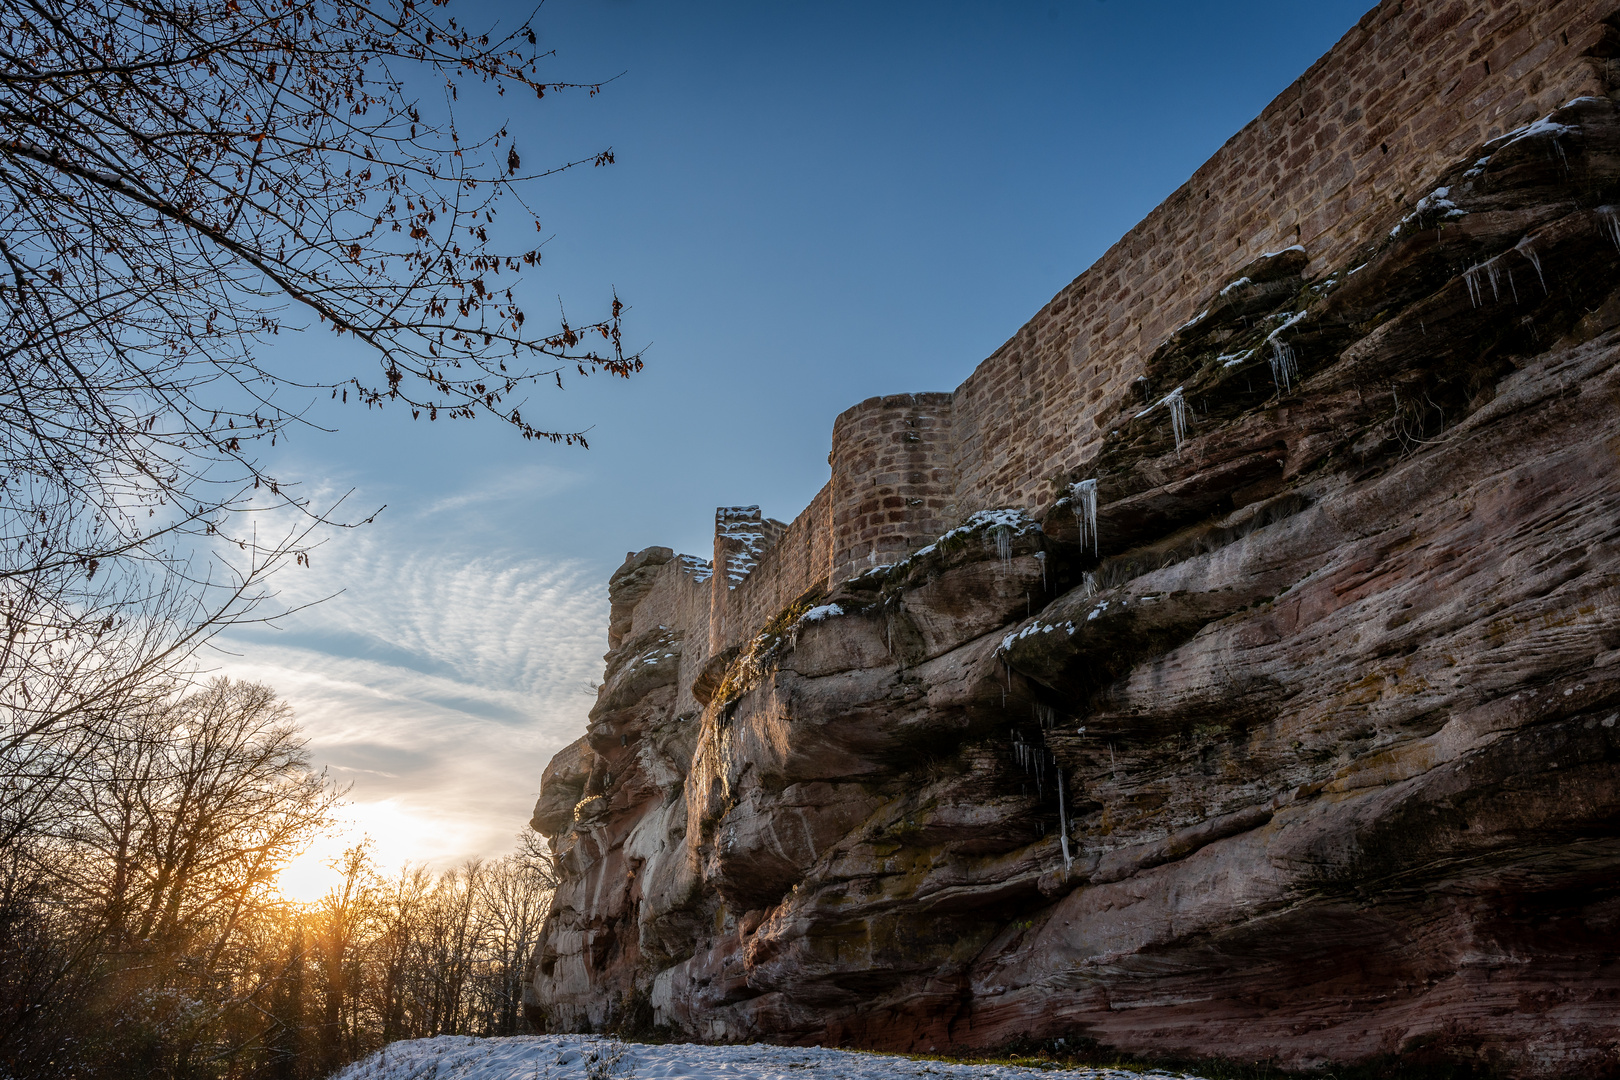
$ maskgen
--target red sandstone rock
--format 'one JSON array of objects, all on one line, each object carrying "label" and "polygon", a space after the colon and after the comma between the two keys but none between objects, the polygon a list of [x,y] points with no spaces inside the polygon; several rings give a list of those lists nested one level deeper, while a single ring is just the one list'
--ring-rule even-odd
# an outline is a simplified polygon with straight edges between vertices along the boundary
[{"label": "red sandstone rock", "polygon": [[[537,1012],[555,1029],[656,1022],[707,1040],[769,1039],[892,1048],[991,1047],[1018,1037],[1087,1037],[1128,1051],[1273,1058],[1292,1066],[1393,1054],[1493,1063],[1520,1075],[1611,1074],[1620,1058],[1620,231],[1606,204],[1620,201],[1620,109],[1605,99],[1576,102],[1526,137],[1471,151],[1441,179],[1449,195],[1379,225],[1379,249],[1310,280],[1302,257],[1264,262],[1144,362],[1144,385],[1098,407],[1107,435],[1069,480],[1097,479],[1099,543],[1082,545],[1074,494],[1053,501],[1037,521],[1016,510],[975,517],[892,566],[821,582],[732,641],[724,617],[740,592],[661,551],[632,558],[615,578],[615,645],[588,735],[548,766],[533,823],[553,838],[561,881],[536,964]],[[1163,398],[1178,386],[1189,407],[1187,437],[1176,446]],[[1291,347],[1298,378],[1273,378],[1274,339]],[[900,440],[911,403],[889,404]]]}]

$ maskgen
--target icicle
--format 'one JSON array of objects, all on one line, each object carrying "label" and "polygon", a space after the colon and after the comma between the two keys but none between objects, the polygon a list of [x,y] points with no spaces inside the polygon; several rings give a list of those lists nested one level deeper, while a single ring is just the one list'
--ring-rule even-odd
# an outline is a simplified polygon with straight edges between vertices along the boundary
[{"label": "icicle", "polygon": [[1003,526],[998,526],[994,531],[998,558],[1002,564],[1007,565],[1011,563],[1012,557],[1012,536],[1010,528]]},{"label": "icicle", "polygon": [[1059,805],[1060,831],[1060,843],[1065,869],[1066,878],[1072,867],[1072,861],[1069,849],[1064,777],[1060,768],[1057,772],[1057,786]]},{"label": "icicle", "polygon": [[1545,282],[1539,257],[1531,240],[1527,236],[1518,244],[1516,249],[1531,263],[1536,270],[1545,295],[1550,295]]},{"label": "icicle", "polygon": [[1097,512],[1097,478],[1077,482],[1070,487],[1070,494],[1073,506],[1073,510],[1080,533],[1080,543],[1083,547],[1089,536],[1095,557],[1098,553]]},{"label": "icicle", "polygon": [[1484,264],[1493,292],[1493,302],[1499,302],[1500,298],[1498,285],[1499,283],[1499,270],[1495,258]]},{"label": "icicle", "polygon": [[1464,273],[1464,279],[1473,307],[1477,309],[1481,304],[1482,295],[1479,284],[1475,277],[1480,268],[1476,265],[1468,268]]},{"label": "icicle", "polygon": [[1620,247],[1620,213],[1614,206],[1603,206],[1598,208],[1596,212],[1605,227],[1607,234],[1618,250]]},{"label": "icicle", "polygon": [[1164,402],[1170,413],[1173,434],[1178,454],[1186,435],[1186,416],[1187,408],[1182,387],[1178,387],[1165,398]]},{"label": "icicle", "polygon": [[1270,360],[1270,366],[1276,388],[1279,394],[1290,392],[1293,381],[1298,381],[1297,359],[1292,346],[1278,338],[1272,338],[1271,342],[1273,351]]}]

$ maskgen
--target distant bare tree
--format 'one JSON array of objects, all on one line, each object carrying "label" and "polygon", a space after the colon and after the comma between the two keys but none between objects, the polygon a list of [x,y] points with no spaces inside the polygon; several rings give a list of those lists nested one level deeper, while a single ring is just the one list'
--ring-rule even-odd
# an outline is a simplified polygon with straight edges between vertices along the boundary
[{"label": "distant bare tree", "polygon": [[518,853],[487,863],[476,885],[483,961],[478,979],[478,1025],[485,1034],[510,1035],[521,1031],[523,1020],[523,989],[532,979],[531,961],[555,886],[555,879],[533,861]]},{"label": "distant bare tree", "polygon": [[34,923],[8,927],[15,942],[40,925],[49,926],[53,939],[38,961],[52,970],[0,1029],[0,1049],[23,1053],[42,1041],[28,1023],[29,1009],[48,1010],[65,985],[94,989],[94,1000],[80,1003],[79,1022],[96,1032],[116,1032],[102,1065],[120,1060],[132,1070],[178,1077],[256,1042],[262,1025],[241,1023],[243,1013],[254,1016],[268,987],[256,965],[270,926],[281,920],[282,903],[274,888],[277,871],[325,827],[338,792],[313,770],[287,708],[265,686],[217,680],[207,687],[127,717],[55,786],[46,827],[17,838],[6,849],[16,892],[35,896]]}]

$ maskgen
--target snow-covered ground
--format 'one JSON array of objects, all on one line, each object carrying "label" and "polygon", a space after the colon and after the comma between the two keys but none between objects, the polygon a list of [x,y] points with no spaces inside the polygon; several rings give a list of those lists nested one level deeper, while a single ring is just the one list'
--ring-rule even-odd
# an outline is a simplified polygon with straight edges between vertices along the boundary
[{"label": "snow-covered ground", "polygon": [[839,1050],[761,1045],[731,1046],[626,1044],[594,1036],[564,1035],[484,1039],[450,1036],[396,1043],[340,1072],[334,1080],[805,1080],[810,1075],[832,1080],[910,1080],[924,1077],[957,1080],[1024,1080],[1059,1075],[1068,1080],[1181,1080],[1187,1074],[1102,1068],[1049,1069],[1002,1065],[965,1065]]}]

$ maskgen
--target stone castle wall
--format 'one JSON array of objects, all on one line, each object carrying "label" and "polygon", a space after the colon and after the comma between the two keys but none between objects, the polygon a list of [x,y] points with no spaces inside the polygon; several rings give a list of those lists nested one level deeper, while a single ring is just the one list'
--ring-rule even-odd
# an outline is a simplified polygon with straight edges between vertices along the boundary
[{"label": "stone castle wall", "polygon": [[787,604],[827,581],[831,565],[832,534],[829,526],[830,484],[822,489],[807,508],[763,554],[753,572],[731,594],[725,627],[720,636],[727,645],[746,639]]},{"label": "stone castle wall", "polygon": [[1097,447],[1099,406],[1123,393],[1144,362],[1170,333],[1199,313],[1196,304],[1262,253],[1303,244],[1314,273],[1342,264],[1376,239],[1373,228],[1426,194],[1441,171],[1470,148],[1533,120],[1575,97],[1605,92],[1607,61],[1593,54],[1613,52],[1614,31],[1601,21],[1616,9],[1613,0],[1558,0],[1535,4],[1502,0],[1387,0],[1374,9],[1179,188],[976,369],[954,393],[957,491],[964,510],[1013,505],[1036,507],[1053,501],[1051,478],[1081,469]]},{"label": "stone castle wall", "polygon": [[834,423],[830,483],[783,533],[764,523],[746,578],[724,572],[737,544],[718,530],[711,608],[701,635],[688,631],[688,664],[744,642],[781,608],[807,593],[899,558],[978,510],[1009,506],[1041,509],[1084,472],[1100,441],[1099,424],[1166,336],[1198,314],[1197,304],[1262,253],[1299,245],[1307,251],[1310,275],[1345,263],[1378,242],[1377,227],[1425,196],[1443,169],[1470,148],[1533,120],[1573,98],[1606,92],[1620,33],[1606,22],[1620,6],[1615,0],[1385,0],[1166,200],[1043,308],[953,392],[875,397],[844,412]]},{"label": "stone castle wall", "polygon": [[832,541],[831,581],[844,581],[872,567],[894,562],[956,524],[955,479],[951,468],[953,395],[946,393],[920,393],[871,398],[845,411],[835,421],[833,432],[831,499],[829,506]]}]

